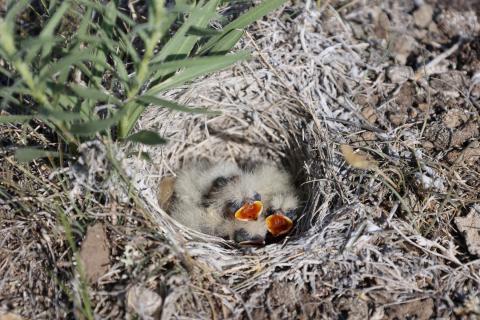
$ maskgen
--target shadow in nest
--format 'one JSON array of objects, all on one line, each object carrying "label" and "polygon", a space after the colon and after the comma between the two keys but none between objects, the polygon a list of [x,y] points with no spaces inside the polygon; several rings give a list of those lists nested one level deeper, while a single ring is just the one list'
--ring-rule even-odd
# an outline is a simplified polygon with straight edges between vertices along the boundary
[{"label": "shadow in nest", "polygon": [[[309,115],[297,115],[294,119],[283,124],[281,128],[269,128],[278,134],[280,141],[273,142],[269,145],[255,141],[250,137],[238,134],[230,134],[214,127],[206,125],[211,138],[216,138],[226,143],[232,143],[248,147],[252,150],[268,150],[262,159],[251,159],[248,154],[236,154],[233,158],[240,168],[246,171],[250,171],[261,163],[273,164],[288,172],[293,181],[297,197],[300,201],[295,214],[294,227],[287,235],[291,240],[301,238],[310,230],[319,230],[328,223],[325,217],[317,217],[318,210],[324,202],[324,194],[334,187],[327,177],[331,164],[330,157],[331,146],[326,143],[327,139],[320,133],[312,129]],[[284,242],[285,236],[274,237],[269,234],[266,239],[266,244]],[[180,161],[182,167],[188,164],[206,160],[200,156],[196,160],[184,158]],[[323,223],[316,224],[320,218]],[[320,140],[318,135],[323,136]]]}]

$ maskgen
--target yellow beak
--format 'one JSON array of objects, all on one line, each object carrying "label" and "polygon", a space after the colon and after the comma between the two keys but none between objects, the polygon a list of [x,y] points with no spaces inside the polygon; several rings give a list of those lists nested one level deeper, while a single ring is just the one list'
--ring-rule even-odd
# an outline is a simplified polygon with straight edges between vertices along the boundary
[{"label": "yellow beak", "polygon": [[266,218],[266,223],[267,229],[274,237],[279,236],[287,233],[292,229],[293,225],[293,221],[289,218],[286,216],[282,214],[275,214],[271,215]]},{"label": "yellow beak", "polygon": [[253,201],[255,202],[245,204],[235,212],[235,218],[240,221],[248,221],[257,220],[263,210],[263,203],[260,201]]}]

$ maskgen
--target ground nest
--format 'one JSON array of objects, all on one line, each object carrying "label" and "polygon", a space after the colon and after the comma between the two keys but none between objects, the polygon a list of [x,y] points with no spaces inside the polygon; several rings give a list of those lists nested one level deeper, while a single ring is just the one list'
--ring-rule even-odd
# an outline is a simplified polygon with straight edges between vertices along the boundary
[{"label": "ground nest", "polygon": [[[479,57],[474,54],[479,38],[478,13],[464,2],[458,2],[458,7],[449,8],[441,1],[355,1],[346,4],[322,1],[320,8],[308,1],[304,4],[285,6],[250,29],[239,46],[252,52],[251,60],[169,93],[164,97],[197,107],[204,106],[221,114],[180,113],[153,107],[143,115],[136,129],[157,130],[169,143],[158,147],[128,145],[120,147],[116,155],[131,185],[116,181],[105,193],[109,207],[126,224],[113,223],[106,227],[112,244],[110,269],[90,291],[96,314],[105,319],[137,314],[144,318],[181,319],[381,319],[477,318],[480,313],[478,293],[480,289],[480,246],[468,230],[479,219],[478,192],[480,177],[479,111],[480,85],[478,78]],[[294,176],[303,209],[291,233],[281,241],[264,247],[243,249],[230,242],[189,230],[173,220],[158,204],[157,193],[161,177],[173,175],[185,164],[200,159],[238,162],[275,162]],[[365,167],[357,165],[341,152],[340,145],[348,145],[375,166]],[[460,29],[448,21],[467,15],[469,23]],[[87,217],[97,220],[104,219],[106,209],[102,208]],[[125,190],[135,195],[136,204],[124,200]],[[103,146],[85,146],[84,155]],[[78,284],[72,280],[74,291]]]}]

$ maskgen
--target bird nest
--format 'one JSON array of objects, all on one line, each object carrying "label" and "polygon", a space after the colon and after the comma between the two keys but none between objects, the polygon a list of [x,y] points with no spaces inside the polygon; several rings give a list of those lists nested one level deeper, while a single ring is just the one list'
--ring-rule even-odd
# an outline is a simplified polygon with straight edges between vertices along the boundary
[{"label": "bird nest", "polygon": [[[182,113],[154,107],[148,110],[139,122],[139,129],[157,130],[169,142],[161,147],[142,147],[137,156],[123,160],[148,215],[183,271],[167,274],[162,314],[166,318],[311,318],[347,316],[362,319],[375,315],[379,317],[397,312],[399,303],[411,306],[410,314],[423,318],[446,311],[448,300],[438,300],[438,292],[443,296],[461,292],[467,296],[478,283],[471,279],[472,268],[479,266],[465,265],[455,257],[452,236],[447,233],[432,242],[411,223],[412,213],[405,209],[410,196],[399,196],[386,175],[397,181],[410,179],[403,171],[409,165],[401,160],[405,152],[411,152],[408,141],[417,141],[422,132],[409,126],[389,131],[376,128],[359,102],[380,91],[395,91],[396,84],[372,80],[371,74],[382,74],[385,66],[377,58],[382,54],[372,50],[366,55],[368,44],[355,39],[340,16],[328,6],[311,11],[295,8],[282,9],[248,31],[241,46],[253,53],[254,59],[196,82],[187,88],[169,92],[166,97],[192,106],[205,106],[221,115]],[[156,198],[161,177],[173,175],[185,164],[197,160],[276,163],[291,172],[304,207],[291,233],[279,242],[255,249],[238,248],[234,243],[184,228],[161,209]],[[363,149],[376,157],[379,168],[377,171],[354,169],[346,163],[338,145],[347,144]],[[415,208],[414,200],[408,203],[408,208]],[[149,162],[139,155],[149,154]],[[414,307],[421,302],[426,308]]]}]

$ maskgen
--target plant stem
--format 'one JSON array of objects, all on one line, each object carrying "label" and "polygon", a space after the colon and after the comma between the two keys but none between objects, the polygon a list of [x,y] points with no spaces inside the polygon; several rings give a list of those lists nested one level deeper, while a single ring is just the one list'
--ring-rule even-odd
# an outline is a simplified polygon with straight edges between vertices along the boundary
[{"label": "plant stem", "polygon": [[128,103],[133,101],[139,93],[149,74],[149,65],[154,53],[155,45],[161,40],[163,33],[162,28],[159,28],[159,24],[163,22],[166,17],[164,5],[164,0],[157,0],[154,5],[155,7],[154,21],[152,25],[153,30],[150,37],[146,40],[145,47],[145,51],[142,59],[139,64],[136,76],[136,80],[127,95],[127,103],[124,107],[127,108],[126,115],[120,120],[119,127],[119,138],[125,138],[133,128],[141,114],[143,107],[134,103]]}]

